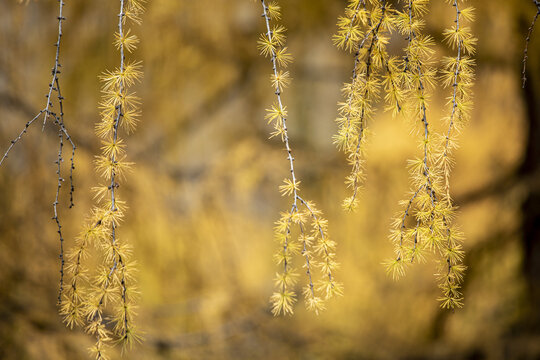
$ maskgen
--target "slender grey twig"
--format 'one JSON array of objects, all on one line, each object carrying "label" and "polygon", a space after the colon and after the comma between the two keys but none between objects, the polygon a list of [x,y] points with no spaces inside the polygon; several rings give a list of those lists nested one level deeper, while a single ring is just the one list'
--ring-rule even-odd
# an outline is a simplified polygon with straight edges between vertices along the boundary
[{"label": "slender grey twig", "polygon": [[[64,284],[64,241],[61,229],[62,229],[58,208],[61,187],[64,180],[61,175],[61,165],[63,161],[63,157],[64,137],[70,144],[72,148],[70,171],[70,208],[74,206],[73,199],[74,188],[73,181],[74,159],[76,147],[64,124],[63,96],[61,95],[59,76],[61,72],[60,56],[61,40],[63,35],[62,30],[62,24],[66,19],[63,14],[65,4],[64,0],[58,0],[58,31],[57,40],[54,45],[56,48],[54,65],[51,72],[52,78],[48,86],[49,89],[46,95],[46,103],[43,109],[38,112],[31,120],[26,123],[22,131],[12,141],[0,160],[0,167],[8,157],[11,151],[27,132],[29,127],[39,118],[43,115],[43,130],[47,121],[50,117],[54,119],[54,124],[58,126],[59,146],[59,151],[55,163],[57,167],[56,173],[58,177],[55,199],[53,203],[53,219],[57,225],[60,244],[60,275],[58,301],[60,305]],[[53,92],[57,92],[57,98],[59,109],[59,113],[53,112],[53,103],[52,96]]]},{"label": "slender grey twig", "polygon": [[527,82],[526,73],[526,69],[528,57],[528,48],[530,41],[531,36],[535,26],[535,24],[540,14],[540,1],[538,0],[532,0],[535,5],[536,5],[537,9],[537,11],[534,17],[528,30],[526,40],[525,38],[525,43],[524,54],[522,62],[523,63],[522,76],[522,88],[525,88],[526,80]]}]

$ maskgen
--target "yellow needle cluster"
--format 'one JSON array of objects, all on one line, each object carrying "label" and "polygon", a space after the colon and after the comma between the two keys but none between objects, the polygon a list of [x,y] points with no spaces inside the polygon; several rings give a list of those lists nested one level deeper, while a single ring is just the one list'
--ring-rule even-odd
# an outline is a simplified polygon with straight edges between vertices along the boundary
[{"label": "yellow needle cluster", "polygon": [[[129,244],[118,236],[118,231],[126,210],[125,202],[119,198],[120,181],[124,180],[132,164],[126,161],[126,145],[119,135],[122,129],[128,134],[135,129],[138,120],[140,99],[129,89],[142,78],[141,62],[126,62],[126,53],[135,50],[139,39],[124,28],[128,20],[140,24],[140,15],[144,10],[142,0],[120,0],[120,11],[118,15],[118,30],[115,35],[114,44],[120,53],[120,64],[117,69],[105,72],[100,78],[102,82],[101,118],[95,128],[97,136],[102,139],[101,155],[97,156],[95,162],[96,170],[105,182],[94,188],[96,205],[88,219],[87,224],[76,241],[76,245],[69,255],[68,272],[71,276],[62,304],[61,311],[68,326],[84,326],[86,332],[95,336],[96,341],[92,351],[96,359],[106,359],[105,349],[113,340],[128,345],[138,338],[133,324],[135,290],[133,277],[134,265],[129,259],[131,250]],[[101,254],[101,263],[96,272],[91,273],[84,263],[92,246]],[[113,327],[106,326],[106,322],[112,323]]]},{"label": "yellow needle cluster", "polygon": [[346,179],[346,185],[351,188],[352,194],[343,201],[343,207],[348,210],[354,210],[358,205],[358,192],[362,184],[364,176],[364,150],[369,122],[373,119],[375,104],[381,95],[381,90],[384,90],[387,107],[397,114],[401,109],[401,104],[404,94],[401,85],[400,62],[397,58],[389,56],[386,47],[388,43],[390,33],[398,21],[397,13],[386,0],[378,1],[372,1],[369,8],[365,0],[350,0],[344,15],[338,19],[338,33],[333,37],[334,43],[337,47],[354,53],[354,63],[351,82],[344,85],[342,89],[344,100],[339,103],[339,115],[336,121],[338,125],[338,132],[334,137],[334,142],[346,155],[351,168],[351,173]]},{"label": "yellow needle cluster", "polygon": [[266,28],[266,32],[260,35],[258,46],[261,55],[270,58],[273,70],[270,80],[276,96],[276,101],[267,112],[266,119],[273,125],[274,129],[271,135],[279,137],[285,146],[290,169],[290,175],[279,188],[282,195],[291,198],[292,203],[289,211],[283,212],[275,227],[279,248],[274,258],[283,271],[276,274],[276,290],[271,297],[272,311],[274,315],[293,313],[293,307],[296,301],[296,289],[298,275],[292,265],[293,257],[298,256],[303,258],[303,265],[306,275],[306,284],[303,291],[307,308],[317,313],[325,308],[325,300],[342,293],[340,284],[335,281],[334,272],[338,265],[335,259],[335,242],[329,239],[327,222],[312,202],[304,200],[299,194],[301,182],[296,178],[291,148],[287,128],[287,110],[282,101],[282,93],[290,82],[289,72],[283,70],[292,60],[291,55],[287,52],[285,30],[282,26],[271,26],[272,22],[280,19],[280,6],[275,2],[267,4],[265,0],[261,0]]},{"label": "yellow needle cluster", "polygon": [[[470,56],[474,51],[476,40],[464,22],[474,20],[473,8],[460,8],[461,0],[447,0],[455,9],[454,25],[443,32],[445,42],[458,54],[442,58],[439,76],[434,65],[434,39],[421,33],[425,24],[423,17],[428,11],[429,0],[402,0],[402,10],[392,9],[386,0],[350,0],[343,17],[338,19],[338,31],[334,38],[335,46],[354,52],[354,63],[352,80],[342,88],[345,100],[339,104],[338,134],[333,138],[338,147],[345,152],[353,170],[345,182],[352,190],[352,195],[345,199],[343,207],[352,211],[358,204],[357,194],[364,175],[363,165],[364,161],[363,149],[368,124],[374,117],[374,110],[380,98],[384,97],[386,108],[395,114],[404,113],[411,118],[421,136],[419,140],[423,155],[409,161],[411,180],[411,193],[400,205],[404,208],[396,215],[391,238],[395,246],[396,256],[387,262],[387,270],[395,277],[403,276],[408,264],[424,260],[426,253],[431,252],[438,258],[439,270],[437,276],[444,295],[439,299],[445,308],[462,307],[462,295],[459,289],[465,268],[463,264],[462,235],[453,224],[455,210],[450,197],[450,172],[452,165],[452,152],[456,147],[456,135],[468,119],[471,107],[471,89],[474,79],[474,61]],[[445,120],[449,128],[442,135],[435,134],[428,113],[428,106],[432,90],[437,82],[453,89],[448,101],[451,113]],[[401,57],[390,57],[386,50],[389,40],[389,33],[394,30],[403,35],[407,44]]]}]

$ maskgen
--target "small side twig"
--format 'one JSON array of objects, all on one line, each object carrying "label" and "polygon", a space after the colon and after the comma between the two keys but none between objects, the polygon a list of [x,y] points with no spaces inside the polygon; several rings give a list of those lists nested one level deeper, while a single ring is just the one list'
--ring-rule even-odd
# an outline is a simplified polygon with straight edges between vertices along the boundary
[{"label": "small side twig", "polygon": [[525,88],[525,85],[527,80],[526,75],[526,71],[528,56],[528,48],[530,41],[531,36],[535,26],[537,20],[540,14],[540,1],[538,0],[532,0],[535,5],[536,5],[537,9],[537,11],[533,18],[533,19],[527,33],[527,36],[525,40],[525,45],[523,58],[522,63],[523,63],[522,76],[522,88]]}]

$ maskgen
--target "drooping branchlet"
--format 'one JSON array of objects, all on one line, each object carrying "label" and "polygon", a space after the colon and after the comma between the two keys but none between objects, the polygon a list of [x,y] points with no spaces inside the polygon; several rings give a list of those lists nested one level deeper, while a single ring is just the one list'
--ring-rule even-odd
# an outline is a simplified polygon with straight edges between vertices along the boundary
[{"label": "drooping branchlet", "polygon": [[343,86],[344,101],[339,103],[339,116],[336,120],[339,128],[338,134],[334,136],[334,143],[347,155],[348,161],[352,169],[346,180],[347,186],[351,188],[352,194],[343,201],[343,207],[348,210],[354,210],[358,205],[358,193],[364,177],[364,150],[369,122],[373,119],[376,104],[381,92],[381,87],[386,91],[385,99],[389,108],[396,113],[400,111],[403,93],[400,87],[401,80],[399,74],[400,63],[397,58],[390,57],[386,49],[389,34],[395,26],[397,20],[396,13],[386,0],[378,1],[372,1],[369,9],[365,0],[350,0],[345,12],[345,16],[338,18],[338,32],[333,38],[335,45],[349,51],[354,51],[354,61],[351,82]]},{"label": "drooping branchlet", "polygon": [[451,87],[451,94],[449,98],[450,114],[446,119],[448,128],[444,134],[436,137],[428,120],[427,107],[429,96],[428,92],[434,81],[435,70],[427,65],[431,62],[431,46],[433,42],[431,38],[421,35],[422,22],[421,17],[425,12],[428,1],[408,0],[399,25],[400,30],[406,37],[408,45],[405,51],[404,83],[408,92],[414,116],[422,125],[423,135],[420,144],[424,155],[410,162],[411,182],[412,188],[410,197],[401,203],[405,209],[396,216],[391,238],[395,246],[396,257],[387,262],[387,269],[395,277],[403,276],[406,266],[416,261],[424,260],[426,252],[434,253],[438,259],[439,269],[437,276],[443,294],[439,299],[442,307],[451,309],[462,306],[463,302],[460,286],[465,268],[463,264],[462,234],[453,224],[455,215],[455,211],[450,194],[450,173],[452,165],[452,151],[456,146],[456,134],[469,118],[471,91],[474,75],[473,70],[474,62],[469,55],[474,53],[474,47],[476,40],[463,22],[474,20],[473,8],[461,9],[459,0],[449,0],[455,11],[454,26],[444,31],[444,37],[449,46],[457,52],[455,57],[443,57],[440,81],[447,87]]},{"label": "drooping branchlet", "polygon": [[[282,213],[275,227],[277,239],[280,245],[279,250],[275,256],[277,264],[282,267],[282,271],[276,275],[276,290],[271,298],[273,315],[293,314],[293,306],[296,301],[296,294],[294,290],[298,275],[292,266],[293,254],[299,254],[303,258],[306,275],[306,284],[303,291],[307,308],[317,313],[324,309],[324,300],[342,293],[341,285],[335,281],[334,272],[338,265],[335,259],[335,242],[329,239],[327,221],[322,218],[322,214],[312,202],[303,199],[300,195],[300,182],[295,174],[294,161],[287,128],[287,110],[282,101],[282,93],[290,81],[289,72],[282,70],[293,60],[285,45],[285,29],[281,26],[271,26],[272,22],[280,18],[280,8],[276,2],[267,4],[265,0],[261,0],[266,30],[260,37],[258,45],[261,55],[270,58],[273,70],[271,77],[271,83],[277,100],[267,111],[266,119],[273,124],[274,130],[271,136],[278,136],[284,144],[289,164],[290,177],[284,179],[284,184],[279,187],[283,196],[291,197],[291,205],[289,210]],[[317,276],[321,279],[315,280]]]},{"label": "drooping branchlet", "polygon": [[[105,348],[115,339],[125,345],[129,345],[138,338],[134,323],[134,303],[135,291],[133,273],[135,267],[129,259],[131,251],[129,244],[117,236],[126,208],[125,202],[119,198],[120,184],[133,163],[126,161],[127,156],[124,142],[119,134],[122,128],[127,134],[134,130],[138,121],[140,100],[129,88],[142,78],[141,62],[126,62],[126,53],[135,50],[139,39],[124,28],[128,20],[140,23],[140,15],[144,10],[142,0],[120,0],[120,10],[118,14],[118,29],[115,35],[115,44],[120,54],[120,64],[117,69],[105,72],[100,78],[102,82],[101,120],[95,126],[97,136],[102,139],[102,154],[96,157],[95,164],[96,170],[105,182],[94,188],[97,205],[93,210],[70,255],[69,273],[71,274],[71,281],[67,290],[62,310],[67,325],[71,327],[75,325],[83,326],[88,333],[95,336],[96,342],[92,350],[97,359],[105,359]],[[102,254],[102,264],[95,274],[87,275],[88,270],[84,268],[83,262],[91,244]],[[109,316],[114,327],[107,326]]]}]

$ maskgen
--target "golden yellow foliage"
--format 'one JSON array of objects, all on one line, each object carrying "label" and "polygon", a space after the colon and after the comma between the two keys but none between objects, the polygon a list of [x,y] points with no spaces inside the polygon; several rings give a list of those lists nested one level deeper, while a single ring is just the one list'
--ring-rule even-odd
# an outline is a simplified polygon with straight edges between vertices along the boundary
[{"label": "golden yellow foliage", "polygon": [[[334,280],[334,270],[338,267],[335,258],[335,242],[328,240],[327,222],[314,204],[300,197],[300,182],[296,177],[287,126],[287,111],[282,102],[282,91],[289,83],[289,72],[284,72],[277,67],[284,67],[290,62],[291,56],[286,52],[285,41],[285,28],[280,25],[271,27],[270,22],[281,18],[278,3],[267,5],[265,0],[261,0],[266,28],[266,32],[260,35],[258,46],[261,56],[270,57],[273,68],[271,80],[278,101],[267,111],[266,119],[275,126],[270,137],[279,136],[285,145],[290,168],[291,178],[284,178],[284,184],[279,187],[281,194],[292,198],[291,209],[287,212],[282,213],[280,218],[276,223],[276,236],[279,243],[279,250],[275,257],[277,264],[282,267],[282,272],[276,275],[276,285],[277,289],[271,297],[272,311],[273,315],[286,314],[292,314],[296,300],[296,294],[293,288],[297,274],[292,266],[293,254],[299,253],[304,259],[304,267],[307,277],[307,283],[303,291],[307,309],[318,313],[324,309],[324,299],[318,294],[323,292],[325,300],[342,293],[342,286]],[[321,280],[316,281],[314,270],[319,268]],[[293,235],[293,227],[297,227],[299,234]]]}]

